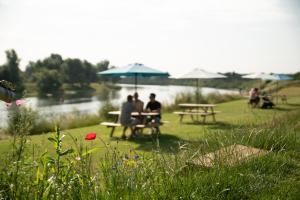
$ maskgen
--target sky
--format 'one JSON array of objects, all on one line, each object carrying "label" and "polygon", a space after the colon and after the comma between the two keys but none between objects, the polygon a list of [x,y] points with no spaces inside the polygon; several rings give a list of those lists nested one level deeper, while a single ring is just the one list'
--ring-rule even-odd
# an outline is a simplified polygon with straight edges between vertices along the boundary
[{"label": "sky", "polygon": [[300,0],[295,0],[0,0],[0,64],[5,63],[5,50],[14,48],[21,59],[21,68],[24,69],[28,62],[47,57],[52,53],[59,53],[65,58],[76,58],[85,59],[93,63],[106,59],[114,66],[123,66],[130,63],[138,62],[154,68],[169,72],[173,76],[184,74],[195,68],[201,68],[213,72],[237,72],[241,73],[260,72],[291,73],[300,71]]}]

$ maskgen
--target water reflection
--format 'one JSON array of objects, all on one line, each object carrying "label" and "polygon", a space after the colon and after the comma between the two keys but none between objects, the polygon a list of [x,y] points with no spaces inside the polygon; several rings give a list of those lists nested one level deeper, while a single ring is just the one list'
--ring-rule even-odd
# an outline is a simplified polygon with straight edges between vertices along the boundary
[{"label": "water reflection", "polygon": [[108,101],[112,99],[116,99],[120,98],[119,90],[107,88],[103,88],[100,93],[99,92],[96,96],[99,101],[104,101],[102,102]]}]

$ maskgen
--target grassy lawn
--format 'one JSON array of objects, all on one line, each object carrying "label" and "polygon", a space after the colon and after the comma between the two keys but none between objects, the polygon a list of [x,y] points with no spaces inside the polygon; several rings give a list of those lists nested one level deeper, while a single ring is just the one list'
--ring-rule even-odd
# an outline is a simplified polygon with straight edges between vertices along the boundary
[{"label": "grassy lawn", "polygon": [[[207,117],[207,121],[206,125],[193,123],[189,116],[185,116],[184,123],[180,124],[178,115],[170,113],[163,113],[163,120],[168,122],[161,127],[162,134],[159,138],[160,149],[167,152],[178,147],[178,142],[193,142],[204,138],[208,135],[211,135],[215,132],[226,131],[242,127],[259,125],[267,122],[273,119],[273,118],[294,110],[300,109],[300,93],[298,97],[300,87],[292,87],[281,91],[288,94],[289,96],[288,104],[278,104],[275,109],[252,109],[246,105],[247,99],[218,104],[215,109],[222,112],[216,115],[217,123],[212,122],[211,117]],[[102,148],[106,148],[103,142],[112,146],[117,145],[119,149],[124,150],[134,149],[139,152],[148,152],[157,147],[157,144],[148,133],[148,130],[144,130],[144,133],[141,137],[126,141],[120,141],[119,138],[121,135],[121,128],[117,128],[113,138],[109,137],[110,129],[100,125],[92,126],[67,130],[63,131],[66,136],[64,142],[65,146],[73,146],[73,140],[67,135],[71,135],[84,145],[95,146]],[[47,139],[52,133],[47,134],[35,135],[30,137],[30,143],[35,146],[35,148],[47,149],[51,150],[52,148],[51,144]],[[11,144],[10,140],[0,140],[0,153],[10,149],[9,147]],[[96,132],[98,139],[92,142],[84,140],[85,135],[90,132]],[[99,140],[100,137],[102,141]]]},{"label": "grassy lawn", "polygon": [[[252,109],[247,106],[247,99],[218,104],[215,110],[221,111],[216,117],[218,123],[212,123],[209,116],[205,125],[193,123],[189,117],[185,117],[184,123],[180,124],[178,116],[171,113],[163,113],[163,121],[170,121],[161,127],[162,134],[157,138],[153,137],[145,130],[142,136],[129,140],[119,140],[121,133],[121,128],[117,129],[113,138],[109,137],[109,129],[98,125],[61,131],[67,136],[63,138],[63,149],[81,146],[90,149],[94,147],[99,148],[90,156],[91,160],[77,160],[70,155],[64,161],[65,167],[58,167],[57,161],[53,162],[43,160],[39,165],[33,164],[26,158],[22,166],[24,171],[15,171],[15,162],[0,170],[0,199],[3,191],[9,191],[3,194],[13,197],[22,196],[30,190],[37,196],[41,190],[41,195],[51,199],[73,198],[78,199],[146,199],[206,199],[298,199],[300,191],[300,140],[300,87],[295,86],[282,89],[279,93],[288,95],[288,104],[279,104],[273,109]],[[221,160],[211,168],[187,166],[187,162],[190,158],[204,154],[233,144],[241,144],[263,149],[268,151],[268,155],[229,167],[223,164]],[[47,139],[52,133],[39,135],[30,136],[26,150],[28,157],[34,152],[36,158],[47,150],[51,156],[56,154],[52,143]],[[0,140],[0,151],[3,158],[11,148],[11,139]],[[20,187],[4,190],[11,182],[7,174],[16,174],[20,181]],[[124,160],[124,154],[139,155],[138,161],[130,161],[134,163],[128,168],[128,160]],[[85,141],[84,136],[90,132],[97,132],[97,139],[92,141]],[[30,183],[41,174],[46,177],[37,182]],[[26,184],[38,189],[26,189]],[[32,165],[32,171],[28,172],[28,165]],[[43,190],[44,186],[53,190]],[[75,146],[72,136],[77,142]],[[53,176],[59,178],[52,181]],[[29,174],[33,174],[31,178]]]}]

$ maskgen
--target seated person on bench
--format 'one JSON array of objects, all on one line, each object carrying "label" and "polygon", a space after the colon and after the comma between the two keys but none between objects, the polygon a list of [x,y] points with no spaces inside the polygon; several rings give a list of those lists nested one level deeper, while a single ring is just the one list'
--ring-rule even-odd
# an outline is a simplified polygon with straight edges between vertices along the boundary
[{"label": "seated person on bench", "polygon": [[151,118],[147,119],[147,123],[148,122],[160,123],[161,117],[161,103],[157,101],[156,101],[155,97],[157,96],[153,93],[151,93],[149,99],[150,97],[150,101],[147,103],[146,107],[146,111],[149,112],[155,112],[160,114],[156,116]]},{"label": "seated person on bench", "polygon": [[134,102],[133,100],[134,108],[134,112],[138,112],[139,114],[140,115],[133,118],[135,118],[140,122],[138,123],[142,123],[143,122],[143,118],[141,114],[143,112],[144,106],[144,102],[139,99],[139,96],[137,92],[135,92],[133,98],[134,96]]},{"label": "seated person on bench", "polygon": [[125,133],[128,127],[131,129],[131,135],[132,137],[135,133],[135,126],[137,123],[135,118],[132,118],[131,114],[134,110],[133,98],[132,95],[128,95],[127,97],[127,101],[123,103],[121,109],[120,122],[122,126],[124,126],[121,138],[125,139],[126,137]]},{"label": "seated person on bench", "polygon": [[271,96],[266,94],[267,93],[263,93],[263,98],[262,96],[263,103],[261,107],[261,108],[265,109],[269,108],[273,108],[274,104],[271,99]]},{"label": "seated person on bench", "polygon": [[249,93],[249,104],[253,107],[257,107],[259,104],[260,100],[258,88],[252,88]]}]

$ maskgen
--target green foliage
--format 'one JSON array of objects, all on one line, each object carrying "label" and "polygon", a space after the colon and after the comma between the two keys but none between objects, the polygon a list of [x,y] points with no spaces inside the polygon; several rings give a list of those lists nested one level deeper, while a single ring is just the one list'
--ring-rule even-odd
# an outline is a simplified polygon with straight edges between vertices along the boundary
[{"label": "green foliage", "polygon": [[[62,84],[67,83],[73,88],[88,88],[91,82],[96,82],[100,80],[96,73],[107,69],[110,61],[103,61],[95,65],[85,60],[68,58],[64,60],[60,55],[56,54],[51,54],[50,56],[42,60],[39,60],[35,62],[29,62],[26,68],[25,74],[27,79],[32,82],[37,82],[37,86],[40,90],[39,89],[40,94],[45,95],[45,93],[52,93],[58,90]],[[55,81],[51,81],[54,75],[56,76]],[[53,86],[49,83],[53,82]]]},{"label": "green foliage", "polygon": [[114,116],[108,114],[108,112],[116,110],[119,110],[119,108],[111,103],[108,99],[107,101],[105,101],[99,110],[99,115],[102,120],[114,120]]},{"label": "green foliage", "polygon": [[19,67],[20,59],[19,59],[17,54],[14,49],[5,51],[7,60],[5,64],[1,66],[0,67],[0,80],[5,80],[13,83],[16,87],[16,91],[19,96],[21,95],[25,88],[24,87],[22,75],[21,69],[20,71]]},{"label": "green foliage", "polygon": [[37,86],[38,92],[40,96],[43,96],[50,93],[51,94],[57,94],[61,93],[62,84],[62,80],[60,80],[60,78],[59,73],[55,70],[41,70],[38,75],[37,80]]},{"label": "green foliage", "polygon": [[[109,66],[109,61],[107,60],[103,60],[105,61],[102,61],[96,64],[96,71],[99,72],[103,71],[108,70]],[[109,78],[103,76],[99,76],[97,77],[100,82],[104,82],[109,80]]]},{"label": "green foliage", "polygon": [[230,101],[235,100],[241,99],[242,97],[241,95],[233,94],[221,94],[217,92],[213,93],[210,93],[204,96],[201,92],[200,90],[199,93],[183,93],[176,95],[175,99],[174,104],[164,106],[164,110],[172,111],[175,109],[177,109],[177,105],[181,103],[204,103],[202,104],[211,103],[221,103]]},{"label": "green foliage", "polygon": [[82,114],[76,112],[64,115],[54,116],[50,119],[42,118],[37,111],[33,111],[30,107],[18,106],[12,106],[9,110],[8,127],[3,130],[4,133],[8,133],[10,135],[18,135],[22,134],[31,135],[51,132],[55,131],[54,127],[56,124],[59,125],[61,130],[76,128],[94,125],[98,124],[100,119],[98,115]]},{"label": "green foliage", "polygon": [[33,129],[34,128],[37,117],[37,113],[30,108],[25,107],[21,106],[21,107],[14,105],[9,109],[8,131],[9,134],[14,135],[26,134],[30,134],[30,133]]},{"label": "green foliage", "polygon": [[63,72],[65,75],[65,81],[70,84],[72,85],[79,84],[81,87],[87,84],[86,74],[84,73],[85,67],[81,61],[82,60],[76,59],[67,59],[62,66]]},{"label": "green foliage", "polygon": [[207,102],[212,103],[220,103],[227,102],[240,99],[242,98],[242,96],[237,94],[221,94],[217,92],[213,93],[210,93],[205,97],[207,101]]},{"label": "green foliage", "polygon": [[295,80],[300,80],[300,72],[298,72],[294,74],[293,77]]},{"label": "green foliage", "polygon": [[64,76],[62,73],[61,66],[63,64],[63,60],[61,56],[57,54],[51,54],[51,55],[43,60],[38,60],[35,62],[29,62],[29,63],[26,67],[26,69],[25,74],[27,79],[32,82],[36,82],[39,79],[40,73],[50,70],[53,71],[57,71],[58,75],[57,77],[59,80],[63,80]]},{"label": "green foliage", "polygon": [[204,95],[199,91],[199,93],[183,93],[176,95],[175,99],[175,103],[174,104],[176,105],[180,103],[208,103],[205,97],[206,96],[202,96]]}]

